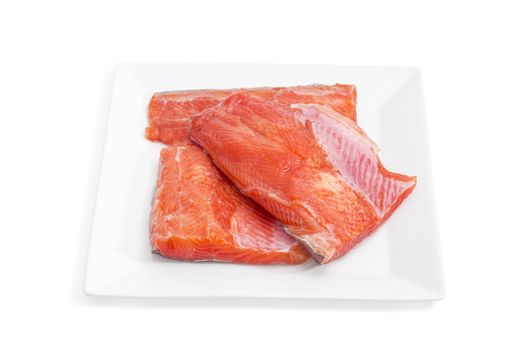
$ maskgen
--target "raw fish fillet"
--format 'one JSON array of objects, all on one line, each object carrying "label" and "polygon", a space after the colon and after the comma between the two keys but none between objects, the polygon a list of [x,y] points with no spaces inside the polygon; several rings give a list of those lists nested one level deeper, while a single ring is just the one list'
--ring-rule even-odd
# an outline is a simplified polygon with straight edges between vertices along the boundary
[{"label": "raw fish fillet", "polygon": [[249,199],[241,195],[228,179],[224,177],[212,163],[209,157],[198,146],[189,145],[164,148],[161,152],[157,187],[150,219],[150,237],[153,251],[167,257],[183,260],[201,261],[205,260],[257,264],[298,264],[307,260],[311,257],[303,246],[284,232],[282,224]]},{"label": "raw fish fillet", "polygon": [[242,91],[250,95],[272,100],[288,106],[294,103],[315,103],[329,106],[341,114],[355,121],[356,115],[356,91],[353,85],[336,84],[336,85],[316,85],[289,87],[264,88],[221,90],[195,90],[155,93],[151,99],[148,110],[149,127],[146,128],[146,136],[149,140],[162,142],[169,145],[189,143],[190,122],[193,116],[217,105],[233,93]]},{"label": "raw fish fillet", "polygon": [[318,262],[327,263],[342,255],[367,236],[393,212],[413,189],[416,183],[416,178],[390,172],[385,169],[377,156],[378,148],[354,122],[329,108],[314,104],[299,104],[288,107],[242,93],[230,96],[221,104],[204,112],[193,119],[191,138],[208,152],[216,164],[232,181],[241,192],[253,199],[284,224],[287,232],[307,247]]}]

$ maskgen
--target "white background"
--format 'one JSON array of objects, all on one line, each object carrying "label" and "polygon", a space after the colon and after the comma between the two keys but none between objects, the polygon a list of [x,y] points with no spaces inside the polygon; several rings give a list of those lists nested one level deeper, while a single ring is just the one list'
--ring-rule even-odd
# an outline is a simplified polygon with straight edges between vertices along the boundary
[{"label": "white background", "polygon": [[[0,349],[59,347],[91,348],[225,348],[234,349],[315,348],[442,349],[448,347],[524,349],[525,302],[525,192],[524,188],[525,78],[524,11],[517,2],[453,1],[364,1],[360,3],[323,1],[199,2],[169,1],[134,2],[20,1],[0,4],[0,162]],[[237,301],[103,300],[84,297],[82,287],[85,258],[113,71],[119,61],[302,63],[417,66],[422,69],[429,123],[446,284],[446,299],[434,304],[346,303]]]}]

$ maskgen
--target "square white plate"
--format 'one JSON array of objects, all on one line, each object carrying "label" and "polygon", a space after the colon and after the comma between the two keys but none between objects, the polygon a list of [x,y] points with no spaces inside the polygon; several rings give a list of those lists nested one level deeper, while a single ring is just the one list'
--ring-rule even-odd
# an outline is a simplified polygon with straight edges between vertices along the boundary
[{"label": "square white plate", "polygon": [[[156,297],[207,296],[382,300],[436,300],[444,297],[439,244],[435,213],[421,78],[418,69],[406,68],[299,65],[224,64],[144,64],[126,63],[119,66],[116,73],[88,259],[85,284],[86,293],[96,295]],[[172,90],[302,85],[314,83],[328,84],[339,83],[356,84],[358,93],[358,122],[382,149],[380,155],[386,167],[391,170],[418,176],[417,187],[391,218],[368,239],[345,256],[323,267],[313,262],[298,266],[256,266],[221,263],[195,263],[174,261],[151,253],[148,237],[148,221],[156,177],[160,145],[147,141],[144,137],[149,99],[154,92]]]}]

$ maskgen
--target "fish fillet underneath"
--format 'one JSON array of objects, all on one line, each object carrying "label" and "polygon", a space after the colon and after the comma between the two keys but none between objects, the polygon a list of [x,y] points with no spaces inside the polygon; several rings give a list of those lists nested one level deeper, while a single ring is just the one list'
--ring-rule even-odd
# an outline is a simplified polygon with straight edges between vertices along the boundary
[{"label": "fish fillet underneath", "polygon": [[183,260],[202,261],[210,260],[217,261],[256,264],[297,264],[308,260],[310,256],[304,247],[285,232],[281,223],[248,198],[241,195],[228,179],[224,177],[212,163],[210,159],[199,147],[192,145],[173,147],[165,147],[161,152],[156,194],[154,198],[150,221],[150,238],[153,251],[167,257]]},{"label": "fish fillet underneath", "polygon": [[189,143],[190,124],[193,116],[219,104],[231,94],[239,91],[243,91],[248,94],[266,99],[272,100],[285,105],[296,103],[314,103],[326,105],[343,115],[353,120],[356,118],[356,88],[352,85],[336,84],[334,85],[315,85],[288,87],[284,87],[219,90],[192,90],[157,93],[151,98],[148,109],[148,119],[149,125],[146,129],[146,136],[149,140],[161,142],[170,145]]}]

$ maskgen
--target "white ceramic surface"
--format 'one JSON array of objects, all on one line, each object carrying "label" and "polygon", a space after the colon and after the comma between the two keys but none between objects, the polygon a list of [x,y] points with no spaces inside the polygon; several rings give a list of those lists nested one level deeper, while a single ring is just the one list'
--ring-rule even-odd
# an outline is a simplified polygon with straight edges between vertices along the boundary
[{"label": "white ceramic surface", "polygon": [[[436,300],[444,297],[439,242],[436,221],[422,87],[419,70],[411,68],[367,67],[307,65],[211,64],[189,64],[167,63],[163,64],[123,63],[116,72],[88,259],[84,291],[91,295],[154,297],[207,296],[382,300]],[[160,145],[149,142],[144,137],[149,99],[154,92],[172,90],[300,85],[313,83],[329,84],[338,83],[356,84],[358,93],[358,122],[382,149],[380,155],[386,167],[390,170],[418,176],[418,184],[414,191],[385,224],[369,238],[345,256],[327,265],[321,266],[313,262],[298,266],[255,266],[220,263],[193,263],[170,260],[151,253],[148,238],[148,224],[150,205],[155,183]]]}]

